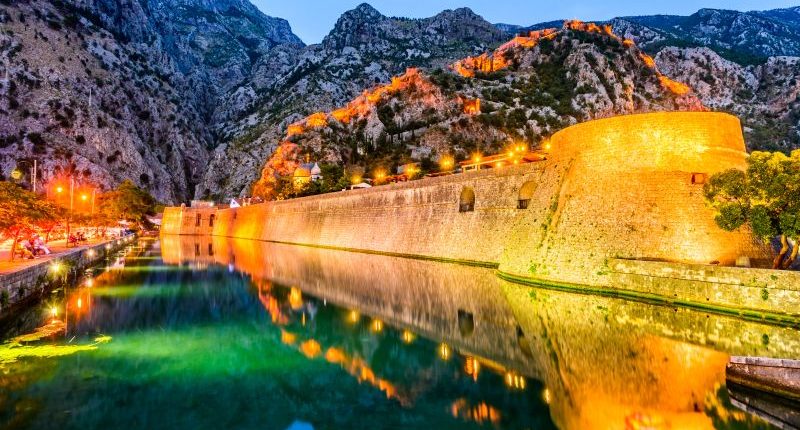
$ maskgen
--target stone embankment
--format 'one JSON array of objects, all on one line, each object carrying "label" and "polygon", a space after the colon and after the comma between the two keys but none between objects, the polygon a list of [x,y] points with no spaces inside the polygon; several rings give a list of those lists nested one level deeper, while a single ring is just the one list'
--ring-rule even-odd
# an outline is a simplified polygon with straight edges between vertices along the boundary
[{"label": "stone embankment", "polygon": [[164,234],[210,235],[475,264],[497,268],[500,276],[512,281],[614,295],[729,313],[791,325],[800,323],[800,275],[732,266],[738,261],[748,261],[757,267],[769,261],[770,251],[747,231],[725,232],[716,226],[713,212],[703,198],[703,185],[713,173],[746,166],[746,155],[740,122],[731,115],[707,112],[675,112],[622,116],[583,123],[560,131],[551,138],[552,149],[544,161],[376,187],[231,209],[166,208],[162,230]]},{"label": "stone embankment", "polygon": [[129,238],[104,241],[100,243],[76,248],[42,260],[32,265],[28,264],[16,269],[11,268],[0,274],[0,319],[8,316],[15,307],[36,299],[54,285],[64,280],[75,276],[79,271],[103,261],[110,255],[126,245],[131,240],[132,236],[127,237]]}]

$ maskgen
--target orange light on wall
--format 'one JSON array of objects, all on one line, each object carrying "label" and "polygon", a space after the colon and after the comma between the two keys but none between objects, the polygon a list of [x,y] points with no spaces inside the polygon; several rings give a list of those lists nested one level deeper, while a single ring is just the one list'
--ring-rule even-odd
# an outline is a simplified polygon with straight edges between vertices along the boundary
[{"label": "orange light on wall", "polygon": [[441,170],[446,171],[450,170],[453,168],[454,164],[454,159],[449,156],[445,156],[440,159],[439,163],[441,168]]}]

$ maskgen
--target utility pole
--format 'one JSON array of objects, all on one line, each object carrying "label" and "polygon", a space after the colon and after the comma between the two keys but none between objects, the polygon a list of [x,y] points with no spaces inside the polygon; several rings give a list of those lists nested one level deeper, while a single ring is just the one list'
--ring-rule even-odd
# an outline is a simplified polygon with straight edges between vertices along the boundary
[{"label": "utility pole", "polygon": [[35,159],[33,160],[32,177],[32,189],[33,193],[36,193],[37,185],[36,186],[37,180],[37,160]]}]

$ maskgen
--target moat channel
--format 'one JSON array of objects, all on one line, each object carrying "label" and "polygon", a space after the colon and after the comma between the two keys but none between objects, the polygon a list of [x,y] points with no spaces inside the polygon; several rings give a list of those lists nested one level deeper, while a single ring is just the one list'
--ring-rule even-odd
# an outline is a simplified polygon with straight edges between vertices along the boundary
[{"label": "moat channel", "polygon": [[0,429],[296,429],[467,429],[769,429],[771,424],[734,406],[725,383],[725,366],[731,354],[800,359],[800,331],[684,309],[527,287],[500,280],[491,269],[435,262],[233,239],[166,236],[158,240],[141,240],[99,267],[90,270],[74,286],[56,291],[3,326],[0,354]]}]

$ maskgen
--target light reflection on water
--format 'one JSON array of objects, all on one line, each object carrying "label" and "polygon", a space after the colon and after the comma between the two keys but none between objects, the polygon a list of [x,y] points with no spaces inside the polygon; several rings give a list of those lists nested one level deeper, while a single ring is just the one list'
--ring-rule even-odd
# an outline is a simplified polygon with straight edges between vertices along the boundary
[{"label": "light reflection on water", "polygon": [[[4,365],[0,383],[0,422],[7,428],[286,428],[299,421],[317,428],[559,428],[563,429],[688,428],[769,428],[765,423],[730,406],[724,386],[724,367],[729,354],[800,357],[800,336],[791,330],[684,310],[524,287],[499,280],[491,270],[449,264],[241,240],[165,237],[151,249],[135,250],[92,279],[91,287],[72,289],[58,303],[66,312],[67,332],[47,342],[57,345],[90,345],[100,334],[112,338],[95,349],[53,358],[25,358]],[[45,305],[20,318],[16,332],[31,332],[47,309]]]}]

